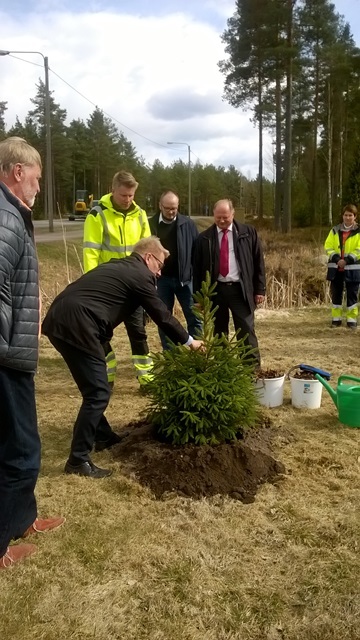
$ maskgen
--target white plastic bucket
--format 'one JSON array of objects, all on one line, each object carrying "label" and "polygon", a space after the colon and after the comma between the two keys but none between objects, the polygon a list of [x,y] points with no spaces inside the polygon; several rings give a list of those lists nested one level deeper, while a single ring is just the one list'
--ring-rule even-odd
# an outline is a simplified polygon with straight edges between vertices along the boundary
[{"label": "white plastic bucket", "polygon": [[272,408],[279,406],[283,404],[283,395],[284,389],[285,375],[277,378],[261,378],[257,379],[255,383],[255,387],[258,399],[261,405]]},{"label": "white plastic bucket", "polygon": [[294,378],[290,376],[291,390],[291,402],[294,407],[299,408],[315,409],[320,408],[321,404],[322,392],[323,385],[317,380],[310,380]]}]

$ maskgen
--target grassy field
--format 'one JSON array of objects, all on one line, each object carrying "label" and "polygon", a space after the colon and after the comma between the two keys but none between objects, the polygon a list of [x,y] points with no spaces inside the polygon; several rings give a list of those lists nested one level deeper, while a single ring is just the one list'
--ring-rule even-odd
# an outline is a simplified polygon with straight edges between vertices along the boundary
[{"label": "grassy field", "polygon": [[[285,464],[287,472],[282,482],[261,487],[254,503],[248,505],[220,496],[199,501],[171,496],[158,501],[134,479],[126,477],[109,452],[93,455],[94,463],[114,469],[112,478],[97,481],[61,474],[68,452],[73,421],[81,400],[65,365],[46,339],[42,338],[37,385],[39,424],[43,444],[42,467],[37,489],[40,515],[64,514],[68,522],[58,531],[38,537],[38,554],[13,570],[1,572],[2,612],[0,619],[0,639],[9,640],[189,640],[358,640],[360,633],[360,565],[358,523],[360,476],[360,431],[339,425],[335,406],[324,390],[320,410],[296,410],[290,404],[290,388],[287,382],[283,407],[263,410],[270,417],[275,432],[274,455]],[[320,305],[288,309],[280,305],[277,309],[265,308],[257,312],[257,329],[264,368],[287,370],[301,361],[325,368],[333,373],[333,385],[342,372],[360,376],[359,347],[360,336],[345,329],[329,329],[330,309]],[[115,430],[138,418],[147,401],[140,395],[132,372],[129,347],[124,329],[118,328],[115,341],[120,373],[107,415]],[[70,245],[66,264],[62,245],[39,246],[44,307],[63,286],[81,272],[76,250]],[[151,349],[160,348],[154,325],[149,330]],[[313,272],[321,270],[317,264],[318,248],[312,248]]]}]

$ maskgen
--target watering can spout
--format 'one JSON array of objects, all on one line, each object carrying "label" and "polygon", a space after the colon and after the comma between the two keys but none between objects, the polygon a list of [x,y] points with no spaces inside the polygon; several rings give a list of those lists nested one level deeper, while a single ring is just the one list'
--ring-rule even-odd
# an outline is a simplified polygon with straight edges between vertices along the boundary
[{"label": "watering can spout", "polygon": [[323,385],[330,395],[336,407],[338,407],[337,398],[337,392],[335,392],[331,386],[323,377],[316,373],[315,376],[318,381]]}]

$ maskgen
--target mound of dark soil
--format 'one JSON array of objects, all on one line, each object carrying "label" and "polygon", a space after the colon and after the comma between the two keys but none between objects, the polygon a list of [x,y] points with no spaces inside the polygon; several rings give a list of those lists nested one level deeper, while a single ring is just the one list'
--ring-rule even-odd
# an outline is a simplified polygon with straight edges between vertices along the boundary
[{"label": "mound of dark soil", "polygon": [[153,428],[144,422],[128,424],[122,441],[112,449],[115,459],[120,461],[122,470],[128,476],[135,476],[138,482],[150,488],[157,498],[168,492],[174,492],[179,495],[197,498],[219,494],[228,495],[245,503],[253,502],[259,485],[265,482],[275,482],[285,471],[284,465],[272,457],[270,446],[271,436],[270,429],[260,428],[253,431],[243,439],[232,443],[213,446],[206,445],[202,446],[190,445],[174,446],[159,441],[155,436]]}]

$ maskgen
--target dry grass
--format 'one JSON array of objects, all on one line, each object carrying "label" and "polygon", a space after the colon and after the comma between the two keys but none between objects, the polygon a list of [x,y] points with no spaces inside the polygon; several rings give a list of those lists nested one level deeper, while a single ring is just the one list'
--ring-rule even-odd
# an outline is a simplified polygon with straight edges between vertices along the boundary
[{"label": "dry grass", "polygon": [[[39,554],[17,568],[1,573],[2,611],[0,618],[0,639],[7,640],[238,640],[358,640],[359,636],[359,586],[360,572],[358,522],[359,489],[359,430],[344,428],[338,424],[335,407],[324,391],[321,409],[310,411],[295,410],[290,404],[288,387],[283,407],[265,411],[271,418],[276,432],[275,447],[277,457],[285,463],[288,472],[282,483],[262,486],[254,504],[247,505],[222,497],[198,501],[172,496],[157,502],[146,489],[124,476],[109,452],[94,455],[94,462],[114,469],[113,477],[98,482],[61,474],[68,451],[72,423],[80,402],[77,391],[61,359],[44,338],[37,382],[39,422],[43,445],[42,469],[37,488],[40,514],[65,514],[68,522],[61,530],[39,538]],[[328,309],[319,307],[296,310],[262,310],[257,313],[257,329],[264,367],[286,370],[300,362],[321,366],[333,372],[335,381],[342,372],[360,376],[358,353],[359,337],[346,329],[330,330]],[[130,352],[123,328],[117,329],[115,342],[121,373],[107,414],[115,429],[138,417],[147,400],[139,395],[130,364]],[[42,254],[44,290],[62,288],[66,275],[57,267],[53,271]],[[159,344],[154,326],[150,328],[151,347],[156,349]],[[69,251],[69,265],[76,270],[76,260]]]}]

